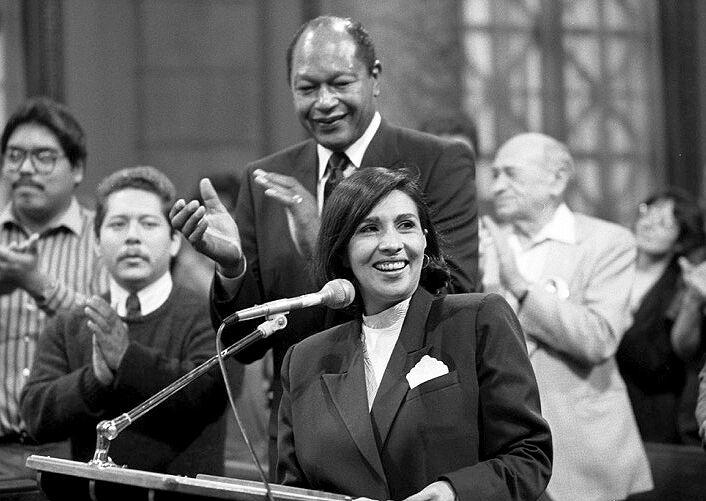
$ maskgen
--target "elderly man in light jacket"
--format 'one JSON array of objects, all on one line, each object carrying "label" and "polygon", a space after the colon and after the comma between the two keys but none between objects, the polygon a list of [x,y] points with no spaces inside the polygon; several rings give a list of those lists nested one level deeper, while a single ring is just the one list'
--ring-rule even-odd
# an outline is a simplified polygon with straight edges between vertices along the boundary
[{"label": "elderly man in light jacket", "polygon": [[633,493],[652,489],[652,481],[649,466],[623,382],[618,371],[614,356],[624,331],[629,324],[628,301],[634,273],[635,247],[631,233],[618,225],[572,212],[564,202],[564,194],[574,171],[573,160],[565,145],[544,134],[526,133],[512,138],[500,147],[494,160],[492,190],[496,221],[486,216],[482,222],[481,254],[485,289],[500,292],[515,306],[525,334],[530,358],[538,381],[543,415],[550,424],[554,445],[553,473],[545,496],[552,500],[595,500],[622,499]]}]

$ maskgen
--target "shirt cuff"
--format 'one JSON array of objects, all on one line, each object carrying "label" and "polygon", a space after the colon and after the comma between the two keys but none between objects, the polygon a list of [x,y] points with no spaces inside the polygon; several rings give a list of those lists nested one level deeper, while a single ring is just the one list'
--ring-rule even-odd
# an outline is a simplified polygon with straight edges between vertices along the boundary
[{"label": "shirt cuff", "polygon": [[219,290],[223,292],[225,297],[224,299],[229,299],[235,296],[242,284],[247,270],[247,260],[243,254],[243,268],[240,274],[235,277],[227,277],[220,272],[216,266],[216,279],[219,285],[220,285]]}]

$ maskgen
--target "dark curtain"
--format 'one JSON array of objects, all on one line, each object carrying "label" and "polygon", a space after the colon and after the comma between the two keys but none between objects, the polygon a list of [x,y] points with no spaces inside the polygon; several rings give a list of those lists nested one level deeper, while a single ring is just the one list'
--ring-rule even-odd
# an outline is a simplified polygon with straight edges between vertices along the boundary
[{"label": "dark curtain", "polygon": [[666,143],[665,168],[668,183],[684,188],[699,197],[702,183],[701,127],[700,116],[701,110],[699,72],[698,21],[698,0],[669,0],[659,2],[660,28],[662,39],[662,52]]},{"label": "dark curtain", "polygon": [[44,95],[59,101],[64,101],[64,68],[63,45],[63,28],[61,0],[24,0],[22,4],[22,37],[25,65],[26,90],[28,96]]}]

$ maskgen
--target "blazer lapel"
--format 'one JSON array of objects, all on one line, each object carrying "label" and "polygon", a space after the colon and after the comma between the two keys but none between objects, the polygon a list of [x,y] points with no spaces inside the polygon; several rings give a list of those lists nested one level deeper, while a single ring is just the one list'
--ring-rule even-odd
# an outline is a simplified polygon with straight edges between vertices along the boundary
[{"label": "blazer lapel", "polygon": [[432,345],[424,346],[427,320],[433,300],[433,296],[425,290],[420,287],[413,296],[397,342],[394,348],[374,400],[371,413],[379,449],[383,449],[396,415],[409,389],[409,385],[406,379],[406,375],[422,357],[430,352]]},{"label": "blazer lapel", "polygon": [[382,464],[375,442],[370,416],[368,411],[364,364],[360,336],[360,322],[352,322],[345,327],[349,330],[346,336],[349,344],[350,362],[344,372],[337,374],[322,374],[322,378],[339,413],[354,442],[364,457],[378,474],[387,487],[387,483]]}]

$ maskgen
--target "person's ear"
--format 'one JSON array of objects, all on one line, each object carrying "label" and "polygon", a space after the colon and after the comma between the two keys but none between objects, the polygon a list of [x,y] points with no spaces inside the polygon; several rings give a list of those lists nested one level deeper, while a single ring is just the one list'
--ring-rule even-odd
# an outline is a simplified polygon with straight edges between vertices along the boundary
[{"label": "person's ear", "polygon": [[557,197],[562,197],[567,188],[570,177],[568,172],[565,168],[560,168],[555,171],[554,170],[551,185],[551,193]]},{"label": "person's ear", "polygon": [[371,75],[373,79],[373,94],[376,98],[380,93],[380,76],[382,71],[382,67],[380,61],[376,60],[371,70]]},{"label": "person's ear", "polygon": [[180,233],[176,231],[172,231],[171,235],[171,239],[169,247],[169,251],[171,258],[175,257],[178,253],[180,249],[182,240]]},{"label": "person's ear", "polygon": [[76,164],[71,166],[72,175],[74,182],[74,186],[78,186],[82,181],[84,177],[85,169],[84,162],[79,160]]}]

